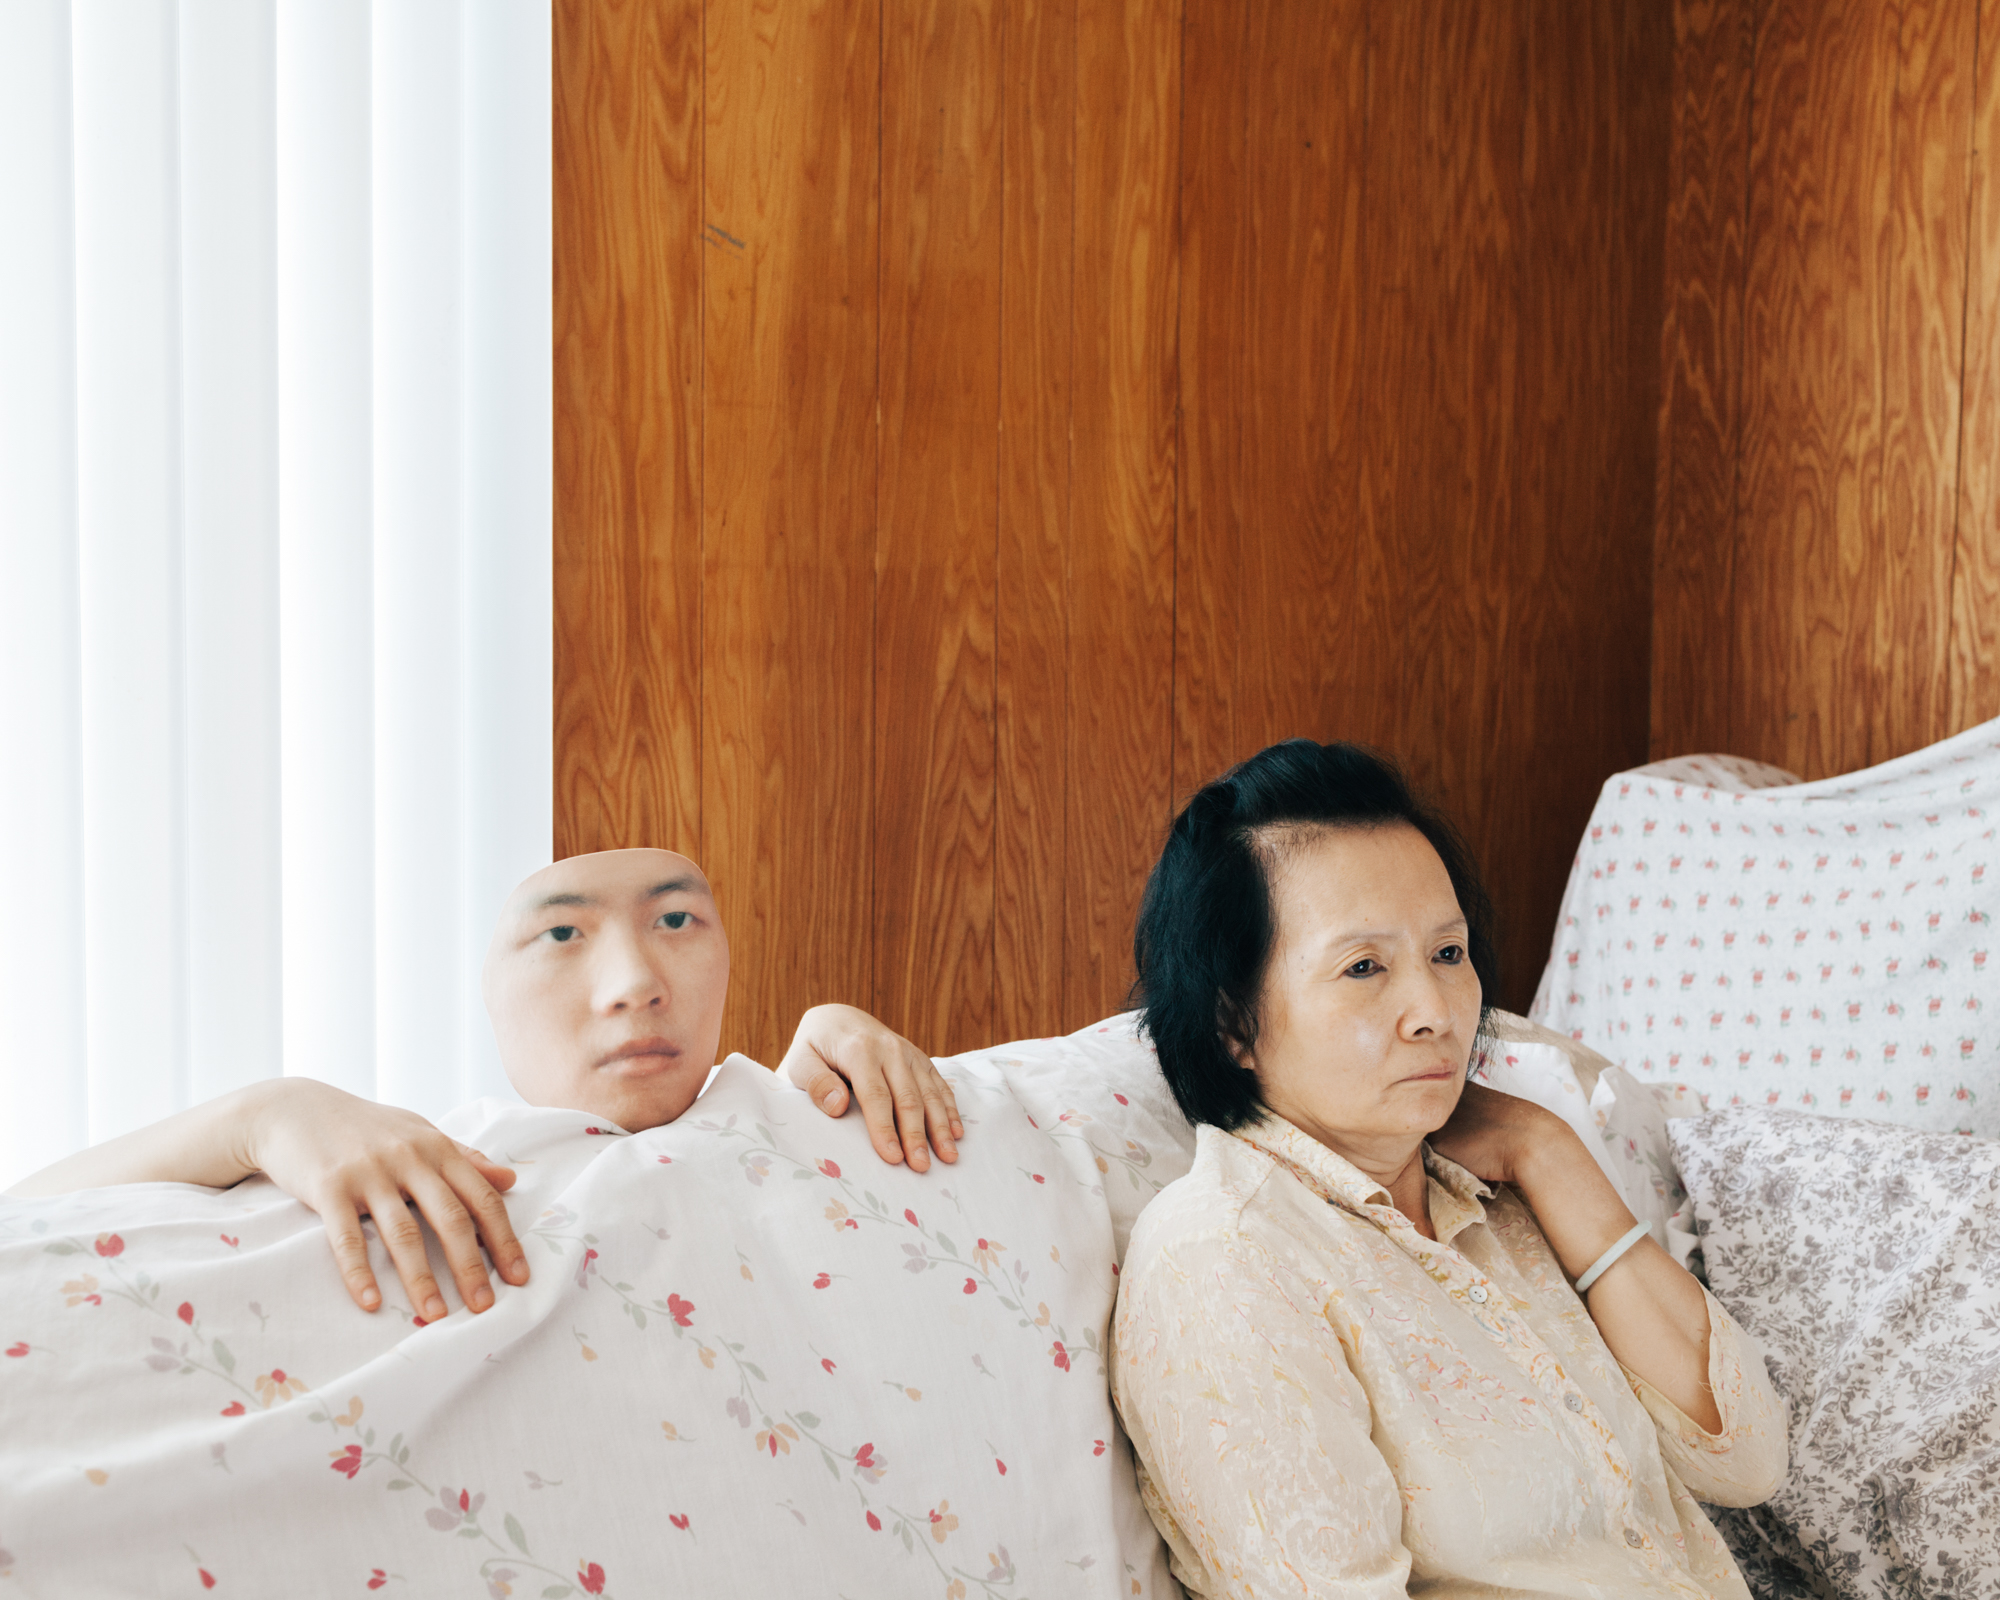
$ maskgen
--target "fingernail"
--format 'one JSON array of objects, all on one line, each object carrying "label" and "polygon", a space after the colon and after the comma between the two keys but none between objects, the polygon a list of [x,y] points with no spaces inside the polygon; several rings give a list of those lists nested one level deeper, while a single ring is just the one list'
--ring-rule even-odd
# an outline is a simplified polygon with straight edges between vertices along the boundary
[{"label": "fingernail", "polygon": [[425,1302],[425,1316],[427,1321],[434,1321],[442,1319],[447,1313],[447,1308],[441,1296],[433,1295]]},{"label": "fingernail", "polygon": [[506,1272],[509,1280],[517,1283],[525,1281],[528,1275],[528,1266],[524,1257],[516,1257],[507,1265]]},{"label": "fingernail", "polygon": [[486,1285],[480,1285],[475,1287],[470,1299],[471,1309],[476,1312],[482,1312],[493,1304],[494,1297],[492,1291]]},{"label": "fingernail", "polygon": [[372,1287],[364,1290],[361,1296],[361,1302],[365,1310],[373,1311],[380,1306],[380,1294]]}]

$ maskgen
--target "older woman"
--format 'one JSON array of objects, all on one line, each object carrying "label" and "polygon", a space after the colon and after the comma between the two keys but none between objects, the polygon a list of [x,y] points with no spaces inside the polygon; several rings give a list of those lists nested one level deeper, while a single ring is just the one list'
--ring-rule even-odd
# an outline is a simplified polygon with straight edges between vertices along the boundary
[{"label": "older woman", "polygon": [[1783,1415],[1755,1353],[1719,1304],[1647,1236],[1578,1138],[1553,1114],[1465,1082],[1493,973],[1488,910],[1463,847],[1385,762],[1355,747],[1294,741],[1269,748],[1196,794],[1176,821],[1147,889],[1134,943],[1146,1021],[1169,1085],[1198,1132],[1195,1166],[1149,1205],[1131,1239],[1114,1325],[1113,1393],[1137,1451],[1146,1503],[1173,1552],[1175,1574],[1196,1595],[1747,1597],[1740,1573],[1696,1501],[1749,1506],[1772,1494],[1787,1465]]}]

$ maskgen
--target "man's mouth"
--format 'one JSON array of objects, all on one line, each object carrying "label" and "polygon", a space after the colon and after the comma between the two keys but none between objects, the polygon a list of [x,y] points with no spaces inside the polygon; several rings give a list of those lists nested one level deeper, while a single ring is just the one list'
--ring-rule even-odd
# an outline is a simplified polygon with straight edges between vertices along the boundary
[{"label": "man's mouth", "polygon": [[601,1058],[597,1064],[601,1068],[616,1067],[629,1062],[636,1071],[664,1069],[681,1055],[681,1046],[666,1038],[643,1038],[630,1041]]}]

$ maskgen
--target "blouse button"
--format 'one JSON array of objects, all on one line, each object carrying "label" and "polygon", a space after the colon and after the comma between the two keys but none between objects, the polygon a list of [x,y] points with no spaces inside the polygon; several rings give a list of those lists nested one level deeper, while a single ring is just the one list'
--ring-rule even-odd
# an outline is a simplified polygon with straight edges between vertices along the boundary
[{"label": "blouse button", "polygon": [[[1573,1392],[1565,1395],[1564,1402],[1567,1408],[1574,1413],[1580,1413],[1583,1408],[1583,1401],[1581,1396]],[[1628,1529],[1628,1540],[1631,1535]]]},{"label": "blouse button", "polygon": [[1475,1285],[1468,1290],[1468,1297],[1476,1304],[1484,1304],[1488,1299],[1488,1292],[1483,1286]]},{"label": "blouse button", "polygon": [[1631,1547],[1636,1549],[1642,1546],[1644,1542],[1643,1536],[1638,1530],[1628,1527],[1624,1533],[1625,1542]]}]

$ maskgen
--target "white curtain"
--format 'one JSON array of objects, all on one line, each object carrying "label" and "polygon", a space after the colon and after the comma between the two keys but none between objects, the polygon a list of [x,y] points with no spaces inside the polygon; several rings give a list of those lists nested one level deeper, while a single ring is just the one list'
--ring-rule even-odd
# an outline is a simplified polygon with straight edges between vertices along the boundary
[{"label": "white curtain", "polygon": [[477,995],[477,968],[499,900],[551,850],[550,50],[547,0],[0,0],[0,850],[0,1186],[60,1155],[264,1076],[302,1073],[431,1113],[504,1084]]}]

